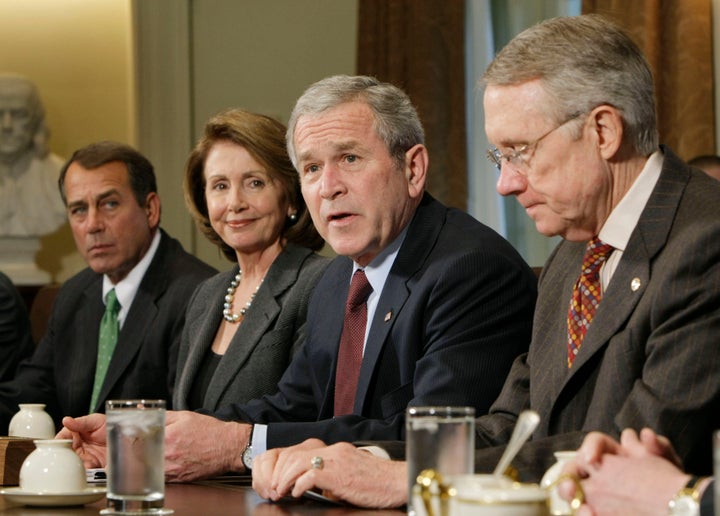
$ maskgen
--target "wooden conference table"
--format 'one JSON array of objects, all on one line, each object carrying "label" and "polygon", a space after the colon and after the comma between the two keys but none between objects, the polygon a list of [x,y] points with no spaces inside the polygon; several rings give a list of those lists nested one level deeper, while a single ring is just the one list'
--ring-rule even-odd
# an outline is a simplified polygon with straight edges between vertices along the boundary
[{"label": "wooden conference table", "polygon": [[[258,496],[246,483],[232,483],[210,480],[196,483],[166,485],[165,502],[166,507],[172,508],[176,516],[212,516],[219,515],[256,516],[300,516],[304,515],[317,516],[368,516],[367,510],[344,506],[339,506],[311,500],[302,500],[277,503],[269,503]],[[33,507],[11,504],[0,496],[0,514],[18,516],[70,516],[97,515],[100,509],[106,506],[105,497],[94,503],[83,506],[65,507]],[[399,516],[405,512],[397,510],[373,511],[371,513],[389,516]]]}]

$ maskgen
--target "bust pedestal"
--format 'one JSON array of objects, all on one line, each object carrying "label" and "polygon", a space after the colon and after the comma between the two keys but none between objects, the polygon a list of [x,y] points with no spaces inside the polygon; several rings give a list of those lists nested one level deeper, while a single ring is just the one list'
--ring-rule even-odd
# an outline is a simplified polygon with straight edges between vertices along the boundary
[{"label": "bust pedestal", "polygon": [[49,273],[38,268],[35,262],[35,256],[40,248],[40,237],[0,237],[0,269],[12,280],[15,285],[37,285],[50,283],[51,277]]}]

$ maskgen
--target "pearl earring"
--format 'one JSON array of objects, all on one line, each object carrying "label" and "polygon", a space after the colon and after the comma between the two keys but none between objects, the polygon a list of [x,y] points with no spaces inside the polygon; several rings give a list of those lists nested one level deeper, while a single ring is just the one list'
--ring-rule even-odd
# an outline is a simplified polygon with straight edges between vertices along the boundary
[{"label": "pearl earring", "polygon": [[291,222],[296,222],[297,218],[297,214],[295,213],[293,213],[289,215],[289,218]]}]

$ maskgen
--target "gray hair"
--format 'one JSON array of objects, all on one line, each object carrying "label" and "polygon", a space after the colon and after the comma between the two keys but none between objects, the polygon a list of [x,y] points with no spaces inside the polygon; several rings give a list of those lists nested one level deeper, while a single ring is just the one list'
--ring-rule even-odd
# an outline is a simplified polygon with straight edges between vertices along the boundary
[{"label": "gray hair", "polygon": [[487,85],[512,85],[539,78],[551,101],[550,113],[559,124],[577,114],[588,113],[601,104],[611,105],[620,111],[628,143],[640,154],[648,155],[658,148],[658,137],[652,72],[641,51],[625,32],[604,17],[596,15],[585,15],[574,17],[563,17],[546,20],[522,32],[498,53],[481,79]]},{"label": "gray hair", "polygon": [[405,163],[405,153],[415,145],[424,143],[424,131],[416,109],[405,92],[393,85],[381,82],[374,77],[337,75],[319,81],[310,86],[297,101],[289,120],[286,139],[288,153],[293,164],[297,169],[297,158],[294,146],[294,131],[300,117],[306,115],[316,115],[345,103],[356,101],[365,102],[374,113],[374,131],[387,147],[389,153],[401,169]]}]

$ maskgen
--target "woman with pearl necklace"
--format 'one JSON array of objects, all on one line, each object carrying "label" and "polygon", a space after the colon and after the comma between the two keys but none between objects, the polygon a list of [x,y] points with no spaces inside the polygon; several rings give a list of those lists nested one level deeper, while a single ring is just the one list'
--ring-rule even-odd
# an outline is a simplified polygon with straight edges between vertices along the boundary
[{"label": "woman with pearl necklace", "polygon": [[313,225],[300,192],[298,176],[286,152],[284,126],[270,117],[232,108],[208,120],[204,134],[189,157],[184,182],[186,203],[199,229],[234,265],[230,270],[219,274],[199,285],[189,304],[179,355],[172,409],[214,410],[229,402],[240,403],[275,392],[278,381],[304,337],[307,305],[312,289],[329,261],[313,252],[322,248],[323,241]]}]

